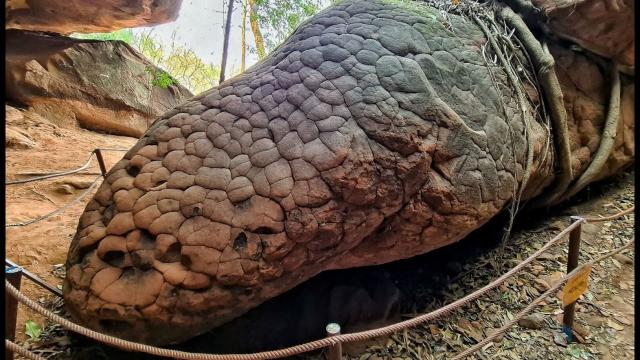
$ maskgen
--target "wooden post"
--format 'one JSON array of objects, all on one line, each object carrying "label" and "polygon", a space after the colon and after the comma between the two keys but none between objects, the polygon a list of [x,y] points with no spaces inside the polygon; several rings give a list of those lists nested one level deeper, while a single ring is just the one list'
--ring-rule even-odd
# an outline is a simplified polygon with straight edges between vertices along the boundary
[{"label": "wooden post", "polygon": [[[7,292],[5,292],[5,335],[8,340],[15,341],[15,336],[17,316],[17,308],[18,304],[17,300]],[[22,274],[22,270],[20,267],[12,266],[10,267],[5,267],[5,276],[7,281],[17,289],[20,289]],[[9,360],[13,360],[13,352],[7,349],[5,352],[5,358]]]},{"label": "wooden post", "polygon": [[[327,360],[342,360],[342,346],[341,342],[336,344],[328,347]],[[331,323],[326,326],[327,337],[338,335],[342,332],[339,324],[335,323]]]},{"label": "wooden post", "polygon": [[[581,223],[570,232],[570,233],[567,263],[567,273],[569,273],[575,269],[578,265],[580,244],[581,240]],[[573,335],[572,330],[575,314],[575,307],[576,303],[575,301],[565,306],[563,316],[563,329],[568,338],[569,343],[573,340]],[[571,217],[572,222],[580,220],[580,217]]]},{"label": "wooden post", "polygon": [[105,177],[107,172],[104,160],[100,149],[96,149],[95,152],[102,176]]},{"label": "wooden post", "polygon": [[227,60],[228,50],[228,46],[230,34],[231,26],[231,21],[233,9],[233,4],[235,0],[228,0],[228,6],[227,10],[225,27],[223,44],[223,48],[221,65],[219,83],[222,83],[225,79],[225,72]]}]

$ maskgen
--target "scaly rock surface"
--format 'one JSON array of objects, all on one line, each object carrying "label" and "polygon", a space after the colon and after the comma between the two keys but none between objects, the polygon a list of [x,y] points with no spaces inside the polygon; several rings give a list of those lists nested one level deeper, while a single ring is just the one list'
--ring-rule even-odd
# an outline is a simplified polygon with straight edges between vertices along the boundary
[{"label": "scaly rock surface", "polygon": [[47,118],[54,119],[60,125],[72,126],[79,125],[85,128],[120,135],[140,137],[154,119],[192,95],[187,89],[176,83],[165,88],[153,85],[153,78],[161,71],[124,42],[83,40],[10,29],[7,33],[6,72],[6,86],[7,98],[28,107]]},{"label": "scaly rock surface", "polygon": [[[460,240],[514,202],[539,196],[555,181],[557,157],[540,95],[530,81],[521,80],[527,95],[521,102],[503,67],[494,64],[484,31],[470,18],[452,13],[444,19],[438,9],[390,1],[346,0],[329,8],[302,25],[274,53],[248,71],[197,96],[159,118],[107,176],[82,216],[68,255],[64,297],[72,316],[93,328],[130,339],[156,344],[177,343],[216,327],[325,270],[379,264],[421,254]],[[572,159],[578,155],[572,179],[578,178],[591,158],[605,121],[605,110],[612,87],[602,69],[582,54],[552,46],[561,87],[571,94],[565,97]],[[633,160],[633,139],[625,128],[615,136],[621,167]],[[633,112],[624,94],[622,117],[621,125],[633,127]],[[535,70],[522,66],[518,77],[533,79]],[[623,88],[633,92],[633,79],[623,77]],[[511,58],[527,64],[525,55],[516,51]],[[576,70],[586,70],[596,78],[589,80]],[[528,151],[533,161],[525,174]]]}]

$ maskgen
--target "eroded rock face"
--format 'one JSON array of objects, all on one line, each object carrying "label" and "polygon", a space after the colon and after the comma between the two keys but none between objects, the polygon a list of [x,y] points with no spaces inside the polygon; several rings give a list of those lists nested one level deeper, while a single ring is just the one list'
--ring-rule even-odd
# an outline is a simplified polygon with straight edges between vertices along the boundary
[{"label": "eroded rock face", "polygon": [[634,0],[609,0],[605,1],[597,0],[533,0],[532,3],[542,11],[548,19],[548,26],[555,35],[574,42],[588,50],[600,55],[614,60],[634,70],[635,29]]},{"label": "eroded rock face", "polygon": [[78,0],[55,1],[45,0],[7,0],[5,4],[6,18],[5,28],[10,29],[17,29],[68,34],[75,32],[107,32],[124,28],[156,25],[176,20],[182,0],[102,0],[98,1]]},{"label": "eroded rock face", "polygon": [[6,92],[8,98],[26,106],[48,118],[57,118],[57,122],[69,126],[79,125],[85,128],[121,135],[140,137],[154,119],[192,95],[188,90],[177,83],[165,89],[152,84],[154,73],[160,71],[141,55],[125,43],[118,41],[102,41],[82,40],[15,30],[11,30],[7,32],[6,73]]},{"label": "eroded rock face", "polygon": [[[444,24],[437,10],[427,7],[418,14],[394,2],[345,1],[319,14],[296,31],[274,54],[244,73],[188,101],[158,120],[112,170],[83,214],[69,252],[64,290],[66,302],[75,318],[96,329],[138,341],[157,344],[179,342],[224,323],[324,270],[378,264],[418,255],[459,240],[500,212],[516,195],[522,182],[528,144],[525,127],[516,96],[502,68],[487,64],[481,48],[488,40],[473,22],[451,13]],[[535,120],[531,125],[533,163],[524,198],[538,195],[554,178],[554,151],[544,127]],[[533,94],[527,98],[525,112],[534,119],[541,100]],[[603,118],[593,115],[594,126],[602,126]],[[578,111],[569,121],[583,121]]]},{"label": "eroded rock face", "polygon": [[[592,161],[594,155],[600,144],[611,92],[611,71],[592,61],[584,53],[572,51],[557,45],[551,45],[550,50],[555,59],[556,64],[555,69],[562,88],[563,97],[568,121],[574,178],[583,173]],[[634,162],[634,126],[635,122],[634,111],[634,91],[635,87],[634,78],[623,76],[620,97],[620,118],[612,151],[605,166],[594,180],[599,180],[617,173]]]}]

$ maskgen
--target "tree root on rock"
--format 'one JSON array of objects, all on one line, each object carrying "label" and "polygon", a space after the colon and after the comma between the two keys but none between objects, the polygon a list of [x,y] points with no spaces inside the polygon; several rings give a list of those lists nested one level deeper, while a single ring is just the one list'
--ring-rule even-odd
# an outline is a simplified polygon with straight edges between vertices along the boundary
[{"label": "tree root on rock", "polygon": [[599,146],[586,170],[570,188],[565,193],[560,200],[563,201],[574,195],[596,179],[603,169],[607,160],[612,153],[620,118],[621,85],[620,78],[620,74],[617,64],[613,63],[611,71],[612,80],[610,98],[606,120]]},{"label": "tree root on rock", "polygon": [[[484,33],[505,70],[507,76],[513,87],[518,99],[522,116],[522,119],[525,126],[525,132],[527,143],[527,154],[523,177],[521,184],[515,195],[514,203],[519,203],[521,195],[528,182],[531,171],[533,160],[533,144],[531,124],[531,119],[526,110],[527,108],[527,103],[525,95],[521,87],[516,74],[514,72],[513,68],[498,45],[493,35],[486,25],[478,16],[474,14],[473,18],[477,25],[481,28]],[[517,179],[515,173],[513,177]],[[518,205],[516,205],[517,210]]]},{"label": "tree root on rock", "polygon": [[532,202],[531,207],[542,207],[551,205],[566,191],[573,177],[572,170],[568,128],[562,92],[554,67],[554,60],[545,44],[541,45],[519,15],[507,6],[503,6],[498,14],[514,29],[518,37],[531,57],[538,72],[547,104],[549,105],[556,148],[560,173],[551,190]]}]

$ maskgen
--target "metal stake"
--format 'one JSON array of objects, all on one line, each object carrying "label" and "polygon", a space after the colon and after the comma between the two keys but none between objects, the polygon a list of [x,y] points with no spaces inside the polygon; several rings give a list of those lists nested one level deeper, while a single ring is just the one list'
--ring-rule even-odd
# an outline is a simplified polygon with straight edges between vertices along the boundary
[{"label": "metal stake", "polygon": [[96,149],[95,152],[98,162],[103,178],[105,176],[107,172],[103,157],[100,149]]},{"label": "metal stake", "polygon": [[[5,330],[6,338],[11,341],[15,341],[15,336],[17,317],[17,308],[18,304],[17,300],[7,292],[5,292]],[[17,289],[19,290],[20,288],[22,273],[22,268],[14,266],[9,267],[5,267],[5,276],[7,281]],[[5,352],[5,358],[9,360],[13,360],[13,352],[7,349]]]},{"label": "metal stake", "polygon": [[[47,283],[43,280],[25,269],[21,268],[21,273],[25,278],[29,279],[41,287],[47,290],[53,294],[59,297],[63,297],[62,291],[54,286]],[[12,267],[20,267],[16,264],[11,261],[11,260],[5,259],[5,265]]]},{"label": "metal stake", "polygon": [[[342,360],[342,343],[337,343],[328,347],[327,360]],[[331,323],[326,326],[327,337],[330,337],[341,334],[341,328],[339,324],[335,323]]]},{"label": "metal stake", "polygon": [[[567,274],[574,270],[578,266],[580,242],[581,242],[581,228],[582,224],[578,224],[570,233],[567,263]],[[575,308],[576,302],[574,301],[573,303],[569,304],[564,308],[563,319],[563,330],[567,336],[570,343],[573,339],[572,329],[575,315]],[[572,222],[581,220],[581,218],[572,216],[571,218]]]}]

